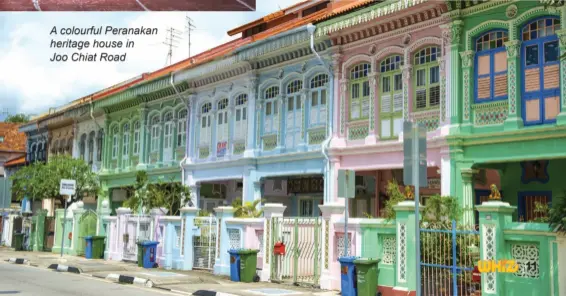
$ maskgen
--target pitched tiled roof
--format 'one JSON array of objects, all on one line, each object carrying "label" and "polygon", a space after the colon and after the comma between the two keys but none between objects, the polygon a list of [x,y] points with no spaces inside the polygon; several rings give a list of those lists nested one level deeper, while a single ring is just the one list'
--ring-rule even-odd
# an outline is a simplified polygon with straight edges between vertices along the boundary
[{"label": "pitched tiled roof", "polygon": [[337,1],[333,2],[332,7],[330,12],[324,15],[323,15],[313,21],[319,22],[330,18],[350,11],[372,3],[373,2],[378,3],[384,0],[343,0],[341,1]]},{"label": "pitched tiled roof", "polygon": [[26,144],[26,136],[24,132],[19,132],[18,127],[19,129],[19,124],[13,123],[8,123],[0,122],[0,138],[3,137],[3,141],[0,142],[0,152],[25,152]]},{"label": "pitched tiled roof", "polygon": [[21,165],[25,164],[26,160],[26,159],[25,155],[24,155],[12,159],[4,163],[3,167],[11,167],[19,165]]}]

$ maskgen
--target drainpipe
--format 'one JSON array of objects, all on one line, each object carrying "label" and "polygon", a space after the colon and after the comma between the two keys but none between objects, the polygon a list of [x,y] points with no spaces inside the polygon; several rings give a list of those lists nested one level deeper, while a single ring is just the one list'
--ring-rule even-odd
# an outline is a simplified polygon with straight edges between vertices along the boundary
[{"label": "drainpipe", "polygon": [[[333,137],[332,125],[333,113],[333,104],[330,104],[329,111],[329,119],[327,122],[327,138],[323,141],[322,146],[322,153],[326,160],[325,172],[327,172],[327,176],[329,175],[331,170],[329,157],[328,154],[328,148]],[[317,27],[311,23],[307,25],[307,30],[310,35],[310,46],[311,50],[316,56],[320,63],[327,68],[329,68],[329,66],[322,58],[316,50],[314,44],[314,33]],[[327,192],[332,192],[331,187],[329,183],[332,182],[332,178],[328,178],[330,182],[325,182],[325,186],[327,187]],[[332,86],[329,92],[331,98],[335,97],[334,96],[334,87]],[[334,83],[334,74],[332,70],[328,74]]]},{"label": "drainpipe", "polygon": [[[184,158],[180,161],[179,165],[181,170],[181,184],[184,185],[185,181],[185,170],[184,172],[183,164],[186,160],[187,159],[188,145],[185,143],[186,146]],[[182,97],[175,85],[173,80],[175,72],[177,71],[173,71],[170,75],[170,84],[173,89],[178,97],[187,104],[187,100]],[[187,132],[189,131],[188,127],[190,124],[190,112],[187,112]]]}]

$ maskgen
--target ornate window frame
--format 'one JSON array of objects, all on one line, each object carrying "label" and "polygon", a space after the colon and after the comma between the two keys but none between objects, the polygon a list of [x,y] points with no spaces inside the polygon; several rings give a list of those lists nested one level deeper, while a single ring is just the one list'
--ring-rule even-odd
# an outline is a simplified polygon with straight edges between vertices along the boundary
[{"label": "ornate window frame", "polygon": [[[509,35],[507,29],[493,29],[482,33],[478,36],[474,38],[474,44],[473,42],[475,52],[474,59],[474,103],[480,103],[478,104],[508,99],[508,87],[507,83],[508,67],[507,65],[504,71],[495,72],[496,60],[496,56],[505,53],[505,62],[507,59],[507,55],[505,43],[509,40]],[[479,99],[479,78],[489,78],[490,92],[489,98],[485,98]],[[487,40],[490,48],[478,50],[478,43],[484,43],[487,41],[480,42],[481,38],[489,37],[498,33],[502,33],[501,45],[497,44],[498,40],[493,41],[490,39]],[[495,96],[495,84],[497,76],[502,76],[505,75],[505,95]],[[480,58],[489,57],[490,61],[489,65],[490,69],[488,74],[479,74],[479,64]],[[491,42],[495,42],[495,48],[492,49]]]},{"label": "ornate window frame", "polygon": [[[395,119],[399,119],[403,120],[403,83],[402,70],[404,66],[404,55],[394,53],[385,57],[378,62],[379,67],[375,70],[379,70],[379,87],[378,91],[379,97],[379,133],[380,139],[391,139],[396,138],[401,131],[395,132]],[[385,120],[389,121],[389,135],[384,135],[384,122]],[[396,107],[397,99],[402,104]],[[388,104],[389,108],[385,109]],[[400,128],[402,129],[402,124]]]},{"label": "ornate window frame", "polygon": [[[442,46],[438,44],[426,44],[411,53],[412,62],[411,64],[413,68],[412,70],[414,77],[412,84],[413,90],[413,112],[416,112],[428,110],[435,110],[440,109],[441,100],[440,79],[441,81],[440,65],[440,61],[442,57]],[[418,92],[425,90],[425,105],[419,107]],[[437,92],[438,101],[433,105],[431,99],[433,92]],[[421,73],[424,73],[422,82],[420,81]],[[426,52],[430,49],[430,53]],[[430,60],[426,59],[430,56]]]}]

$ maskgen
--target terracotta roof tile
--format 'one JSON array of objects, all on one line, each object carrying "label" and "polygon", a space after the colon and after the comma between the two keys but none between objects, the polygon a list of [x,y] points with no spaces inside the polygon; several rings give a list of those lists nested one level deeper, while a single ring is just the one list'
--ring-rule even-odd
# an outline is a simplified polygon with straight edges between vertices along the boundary
[{"label": "terracotta roof tile", "polygon": [[378,3],[384,0],[343,0],[341,1],[335,1],[332,3],[332,7],[330,12],[326,14],[321,16],[313,21],[318,22],[328,19],[332,17],[352,10],[374,2]]},{"label": "terracotta roof tile", "polygon": [[26,136],[24,132],[19,132],[18,127],[19,129],[19,124],[12,123],[8,123],[0,122],[0,137],[3,137],[3,141],[0,144],[0,151],[7,152],[25,152],[26,146]]},{"label": "terracotta roof tile", "polygon": [[19,165],[22,165],[26,163],[26,158],[24,154],[23,156],[17,157],[10,160],[4,163],[3,167],[11,167]]}]

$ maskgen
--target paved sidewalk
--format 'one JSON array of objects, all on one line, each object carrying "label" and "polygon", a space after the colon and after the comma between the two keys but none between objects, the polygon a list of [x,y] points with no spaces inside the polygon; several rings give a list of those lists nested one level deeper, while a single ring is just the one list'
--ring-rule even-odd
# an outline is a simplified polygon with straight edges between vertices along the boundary
[{"label": "paved sidewalk", "polygon": [[[62,257],[58,254],[43,252],[17,252],[10,248],[0,247],[0,261],[7,262],[10,258],[25,259],[33,267],[58,269],[54,265],[77,268],[81,274],[105,279],[114,278],[119,275],[151,281],[151,287],[173,291],[185,295],[191,295],[199,290],[221,292],[233,295],[286,296],[302,296],[311,295],[323,296],[340,295],[335,291],[329,291],[263,282],[255,283],[236,283],[231,281],[225,276],[216,276],[209,272],[193,270],[194,271],[165,270],[161,268],[149,269],[140,268],[136,264],[98,259],[86,259],[81,257],[66,255]],[[58,270],[65,270],[63,267]]]}]

